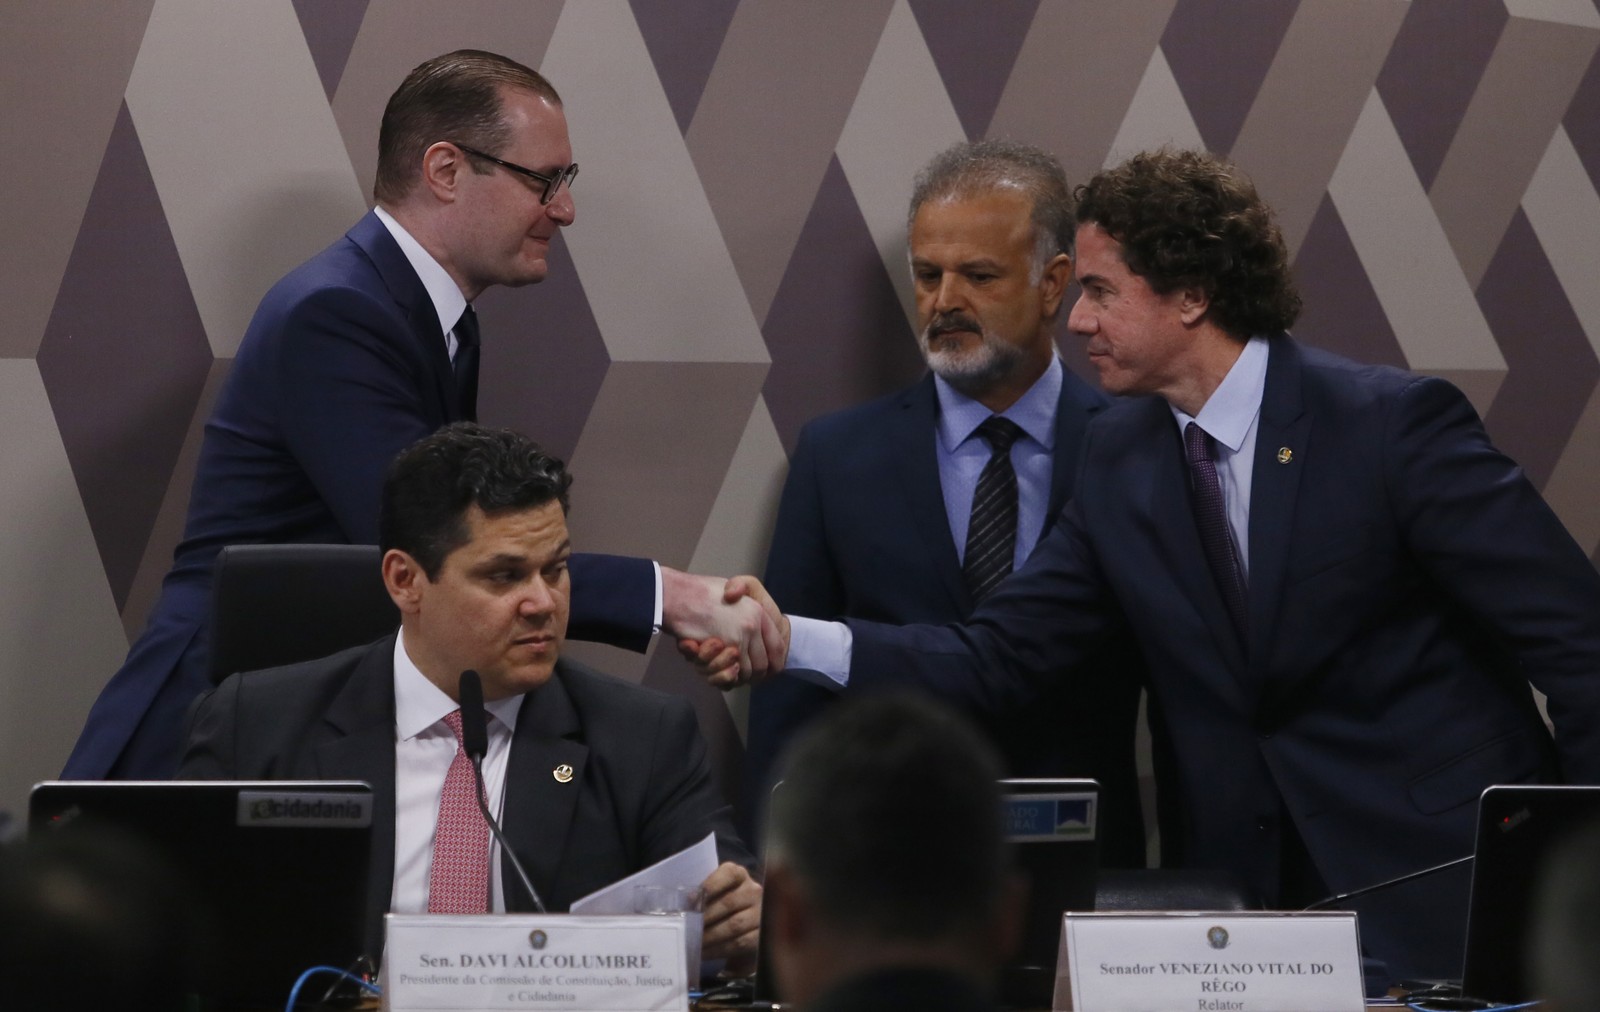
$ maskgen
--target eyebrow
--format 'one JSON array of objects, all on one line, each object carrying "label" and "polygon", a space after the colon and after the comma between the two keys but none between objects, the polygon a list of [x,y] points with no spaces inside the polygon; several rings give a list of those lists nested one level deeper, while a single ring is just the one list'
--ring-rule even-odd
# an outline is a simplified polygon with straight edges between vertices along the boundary
[{"label": "eyebrow", "polygon": [[[964,271],[976,269],[1002,270],[1003,266],[999,260],[988,257],[983,257],[959,262],[949,269],[959,271]],[[933,261],[923,258],[913,257],[912,262],[913,268],[928,267],[943,270],[948,269]]]}]

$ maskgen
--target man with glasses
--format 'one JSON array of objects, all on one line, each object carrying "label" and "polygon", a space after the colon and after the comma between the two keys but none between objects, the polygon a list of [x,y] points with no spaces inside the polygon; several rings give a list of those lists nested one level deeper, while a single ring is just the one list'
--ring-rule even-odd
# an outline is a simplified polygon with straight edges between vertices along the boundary
[{"label": "man with glasses", "polygon": [[[447,423],[475,419],[480,341],[471,301],[493,285],[521,286],[544,280],[551,240],[576,214],[570,187],[576,172],[560,96],[538,72],[495,54],[465,49],[427,61],[410,73],[387,103],[380,132],[374,209],[337,242],[281,279],[262,299],[205,429],[183,540],[148,626],[98,700],[63,775],[70,778],[165,778],[177,769],[184,711],[207,685],[206,628],[212,565],[222,546],[241,543],[375,543],[383,469],[399,450]],[[721,580],[691,577],[639,559],[574,556],[571,635],[643,651],[658,624],[678,633],[721,626],[743,644],[751,664],[765,665],[761,631],[777,632],[752,606],[721,604]]]}]

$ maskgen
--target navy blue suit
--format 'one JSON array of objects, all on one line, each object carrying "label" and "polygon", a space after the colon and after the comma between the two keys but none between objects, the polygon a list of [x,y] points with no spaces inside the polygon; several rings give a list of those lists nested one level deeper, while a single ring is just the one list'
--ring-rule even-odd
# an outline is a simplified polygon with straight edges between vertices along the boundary
[{"label": "navy blue suit", "polygon": [[[733,831],[731,813],[711,779],[706,745],[688,700],[633,685],[565,660],[549,681],[524,697],[513,733],[502,813],[503,829],[549,911],[566,911],[573,901],[694,844],[715,830],[721,860],[755,864]],[[375,796],[366,930],[370,954],[381,950],[383,914],[390,909],[395,857],[396,751],[393,658],[393,637],[307,663],[231,676],[197,704],[181,774],[187,779],[356,779],[372,784]],[[510,910],[531,910],[509,859],[502,855],[501,884]],[[564,764],[573,768],[570,780],[556,781],[551,771]]]},{"label": "navy blue suit", "polygon": [[[443,425],[463,418],[439,319],[425,288],[382,222],[369,212],[341,239],[284,277],[263,297],[205,428],[184,534],[147,627],[100,696],[63,774],[64,778],[166,778],[177,768],[186,708],[208,685],[206,633],[212,565],[225,545],[263,543],[376,543],[382,475],[397,452]],[[641,650],[649,643],[654,607],[654,573],[646,560],[574,556],[571,635]]]},{"label": "navy blue suit", "polygon": [[[815,419],[803,428],[790,464],[765,575],[766,586],[785,612],[821,619],[849,617],[889,623],[961,621],[973,608],[946,513],[935,447],[939,402],[931,373],[918,384],[872,402]],[[1101,817],[1102,856],[1110,864],[1143,867],[1145,850],[1134,754],[1134,738],[1141,681],[1136,655],[1125,648],[1104,658],[1108,677],[1082,680],[1059,679],[1041,705],[1000,715],[980,714],[1006,759],[1009,771],[1015,776],[1094,776],[1105,788]],[[751,697],[746,772],[746,811],[756,812],[776,777],[775,759],[797,730],[821,713],[836,694],[791,677],[758,684]],[[1110,401],[1067,371],[1057,405],[1048,517],[1057,516],[1069,497],[1086,426]]]},{"label": "navy blue suit", "polygon": [[[1081,658],[1103,628],[1125,617],[1144,647],[1153,694],[1170,718],[1187,864],[1232,870],[1279,903],[1286,821],[1291,820],[1329,891],[1348,891],[1472,852],[1475,803],[1484,786],[1510,782],[1600,782],[1600,576],[1515,464],[1492,447],[1474,410],[1455,388],[1440,380],[1350,362],[1273,337],[1255,457],[1249,533],[1248,644],[1241,644],[1219,599],[1190,513],[1182,442],[1166,402],[1148,397],[1113,406],[1089,427],[1077,496],[1022,570],[1004,583],[963,626],[893,628],[854,621],[853,685],[916,682],[978,709],[995,710],[1027,701]],[[1357,900],[1363,943],[1398,973],[1459,976],[1467,875],[1460,869]],[[1530,696],[1529,681],[1546,693],[1557,734],[1552,742]]]}]

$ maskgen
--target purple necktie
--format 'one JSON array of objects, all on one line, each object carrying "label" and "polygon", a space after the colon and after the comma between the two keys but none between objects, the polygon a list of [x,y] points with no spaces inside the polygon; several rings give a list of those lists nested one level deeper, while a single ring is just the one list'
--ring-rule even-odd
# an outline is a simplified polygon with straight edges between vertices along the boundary
[{"label": "purple necktie", "polygon": [[1247,612],[1244,582],[1232,539],[1213,456],[1214,443],[1211,437],[1192,420],[1185,428],[1184,439],[1190,474],[1193,510],[1202,545],[1220,593],[1242,643],[1246,642]]}]

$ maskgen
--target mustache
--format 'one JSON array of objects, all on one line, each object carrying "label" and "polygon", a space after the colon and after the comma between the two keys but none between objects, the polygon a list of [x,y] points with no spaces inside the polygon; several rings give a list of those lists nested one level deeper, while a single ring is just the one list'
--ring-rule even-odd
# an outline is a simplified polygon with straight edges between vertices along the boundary
[{"label": "mustache", "polygon": [[982,328],[978,321],[963,313],[955,312],[935,317],[929,324],[926,331],[928,337],[933,338],[949,332],[966,331],[976,333],[982,333]]}]

